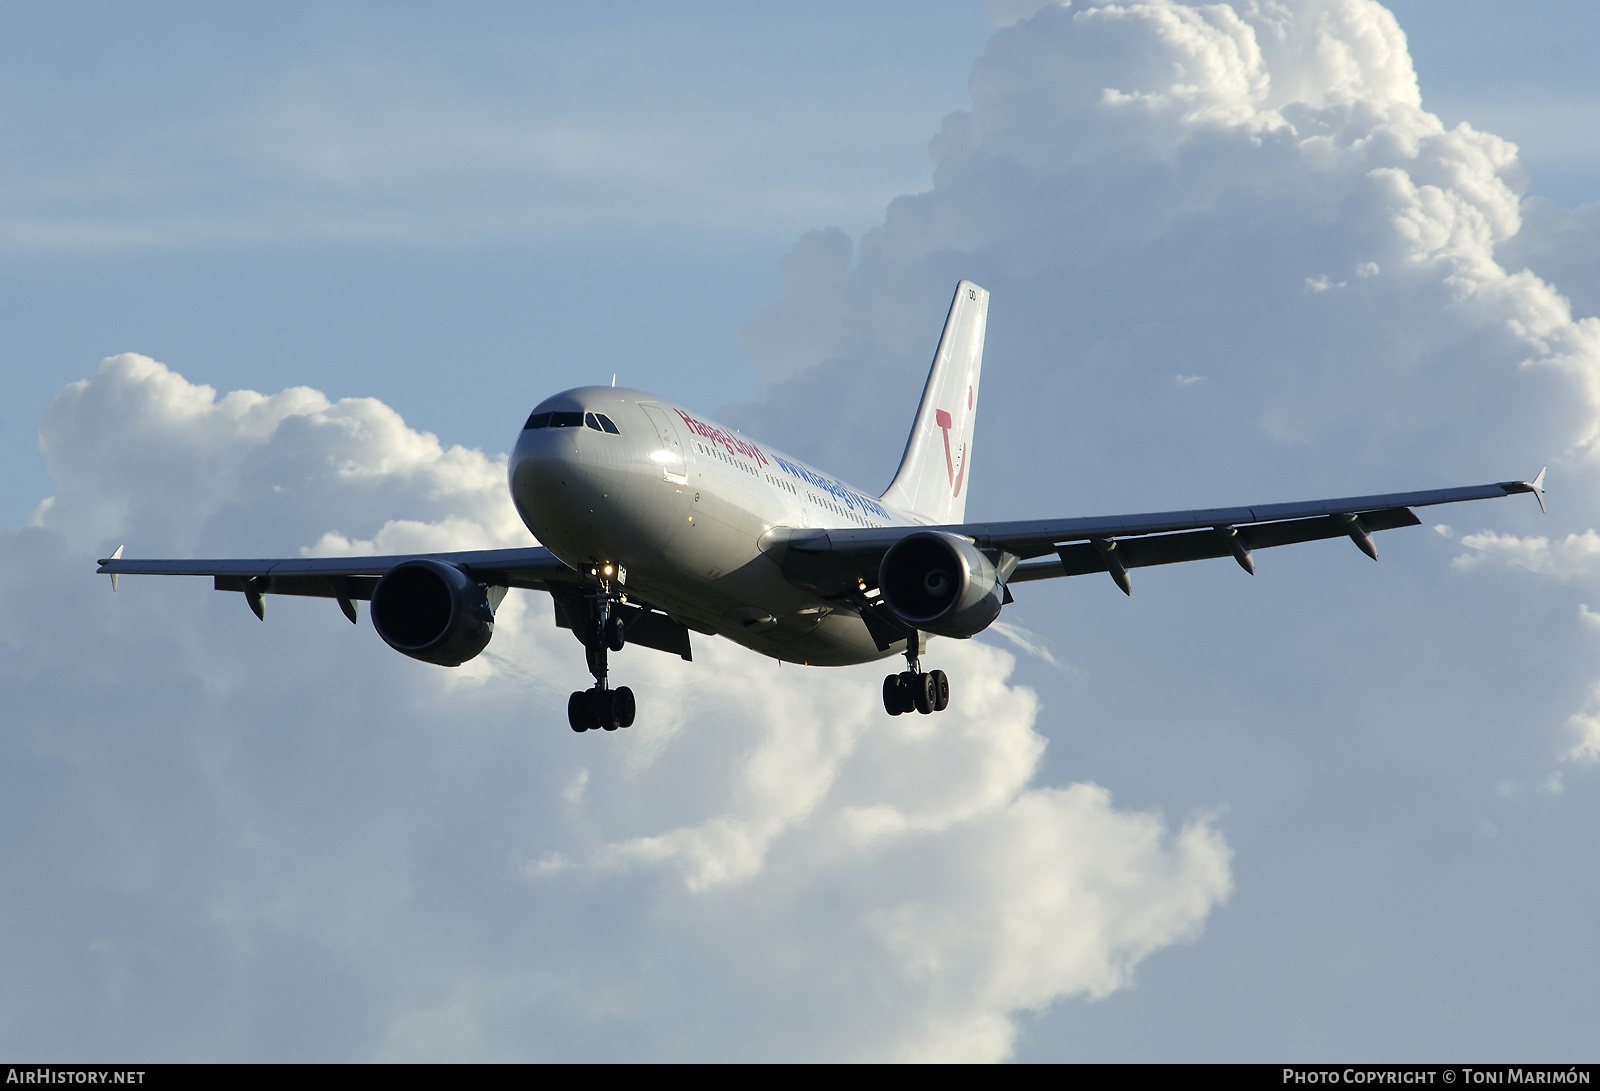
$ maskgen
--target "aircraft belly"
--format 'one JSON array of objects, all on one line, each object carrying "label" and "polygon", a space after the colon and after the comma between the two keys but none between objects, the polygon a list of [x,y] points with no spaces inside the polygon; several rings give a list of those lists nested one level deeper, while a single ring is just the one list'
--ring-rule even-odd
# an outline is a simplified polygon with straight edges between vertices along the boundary
[{"label": "aircraft belly", "polygon": [[713,581],[738,568],[758,554],[754,538],[728,523],[708,515],[692,503],[683,526],[664,550],[665,559],[675,568],[695,578]]},{"label": "aircraft belly", "polygon": [[803,622],[804,633],[791,632],[784,636],[772,636],[785,631],[783,623],[766,634],[728,634],[731,638],[751,649],[787,661],[823,666],[838,666],[865,663],[898,654],[901,644],[880,652],[859,615],[847,610],[838,610],[813,618],[792,619]]},{"label": "aircraft belly", "polygon": [[818,665],[844,665],[865,663],[899,653],[900,644],[880,652],[858,614],[803,594],[785,581],[773,563],[763,557],[751,569],[770,568],[770,578],[758,577],[757,571],[747,570],[740,573],[741,594],[730,594],[734,580],[689,583],[636,579],[630,569],[629,589],[697,629],[709,629],[749,649],[772,658]]},{"label": "aircraft belly", "polygon": [[693,516],[667,553],[672,563],[665,569],[652,568],[637,580],[630,566],[630,585],[668,609],[759,653],[792,662],[837,665],[867,662],[891,653],[881,652],[856,613],[795,586],[783,576],[780,566],[758,548],[759,537],[773,522],[711,491],[703,475],[695,475],[702,488],[688,506]]},{"label": "aircraft belly", "polygon": [[[659,556],[630,567],[630,583],[635,583],[635,575],[665,591],[681,602],[692,603],[706,623],[720,630],[732,618],[742,629],[754,619],[777,618],[819,606],[813,594],[791,585],[774,562],[759,549],[757,527],[748,517],[742,526],[708,515],[703,495],[698,506],[691,497],[681,531]],[[738,516],[724,507],[722,513]]]}]

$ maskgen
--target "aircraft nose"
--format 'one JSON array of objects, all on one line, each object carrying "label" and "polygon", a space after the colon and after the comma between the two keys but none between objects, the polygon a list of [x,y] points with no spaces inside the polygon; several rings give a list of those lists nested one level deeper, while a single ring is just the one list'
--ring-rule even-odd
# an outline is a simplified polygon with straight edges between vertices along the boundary
[{"label": "aircraft nose", "polygon": [[618,461],[622,454],[615,435],[582,424],[525,429],[514,449],[509,468],[512,498],[524,521],[542,541],[558,526],[595,523],[614,511],[627,485]]},{"label": "aircraft nose", "polygon": [[529,430],[523,432],[513,452],[510,468],[513,496],[537,502],[549,499],[554,491],[573,486],[581,476],[582,461],[578,456],[575,429]]}]

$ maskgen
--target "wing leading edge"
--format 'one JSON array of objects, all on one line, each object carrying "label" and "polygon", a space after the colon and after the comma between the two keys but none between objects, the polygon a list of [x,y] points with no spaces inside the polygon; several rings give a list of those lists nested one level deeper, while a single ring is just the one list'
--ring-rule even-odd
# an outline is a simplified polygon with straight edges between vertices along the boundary
[{"label": "wing leading edge", "polygon": [[[545,590],[549,582],[576,583],[579,574],[541,547],[507,549],[359,557],[161,560],[125,559],[119,556],[100,560],[97,573],[113,575],[138,574],[212,576],[221,581],[271,580],[286,587],[315,587],[318,581],[342,578],[367,581],[368,598],[371,584],[395,566],[413,560],[435,560],[456,566],[479,581],[503,586]],[[313,590],[288,590],[277,593],[321,595],[332,598],[331,593]]]}]

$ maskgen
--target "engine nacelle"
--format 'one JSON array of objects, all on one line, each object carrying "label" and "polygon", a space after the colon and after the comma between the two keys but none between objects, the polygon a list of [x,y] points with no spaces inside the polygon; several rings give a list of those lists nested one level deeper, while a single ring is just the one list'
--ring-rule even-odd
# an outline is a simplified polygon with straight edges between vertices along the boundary
[{"label": "engine nacelle", "polygon": [[387,645],[410,657],[439,665],[456,666],[478,655],[490,642],[494,615],[487,591],[459,568],[434,559],[418,559],[402,563],[389,570],[376,584],[371,598],[371,614],[374,627]]},{"label": "engine nacelle", "polygon": [[993,563],[966,539],[945,532],[923,531],[904,537],[885,554],[880,567],[879,580],[883,598],[896,616],[908,625],[930,634],[967,638],[986,628],[999,616],[1005,592]]}]

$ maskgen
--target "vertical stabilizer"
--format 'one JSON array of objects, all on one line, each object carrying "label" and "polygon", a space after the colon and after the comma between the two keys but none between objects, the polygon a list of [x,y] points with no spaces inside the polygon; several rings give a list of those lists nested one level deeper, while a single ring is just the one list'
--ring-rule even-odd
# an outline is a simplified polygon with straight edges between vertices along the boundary
[{"label": "vertical stabilizer", "polygon": [[908,442],[898,472],[881,500],[937,524],[958,523],[964,520],[977,399],[989,297],[988,291],[968,281],[958,284]]}]

